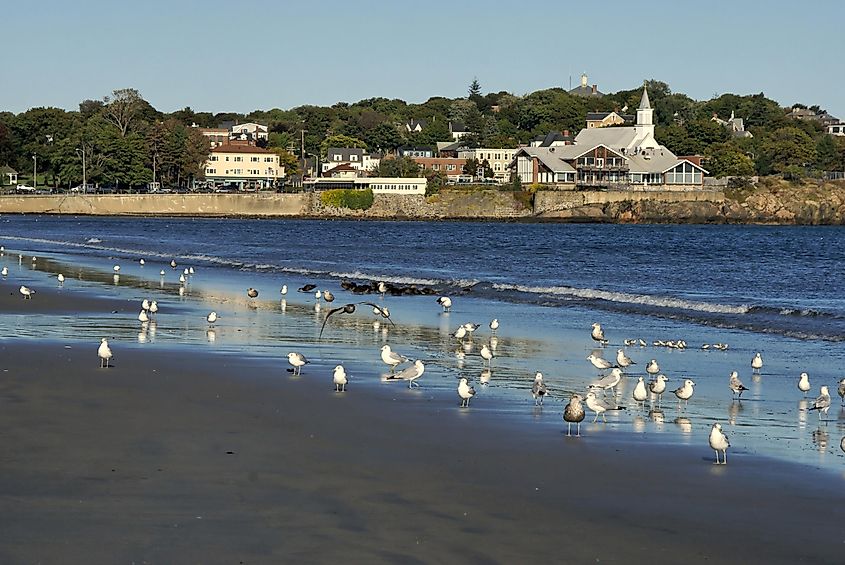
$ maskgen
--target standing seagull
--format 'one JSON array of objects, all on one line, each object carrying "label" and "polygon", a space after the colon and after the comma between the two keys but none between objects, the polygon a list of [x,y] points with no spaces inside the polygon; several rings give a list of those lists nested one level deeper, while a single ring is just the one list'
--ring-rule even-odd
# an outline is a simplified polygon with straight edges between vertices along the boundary
[{"label": "standing seagull", "polygon": [[150,304],[149,309],[150,315],[155,316],[158,311],[158,308],[157,301],[153,300]]},{"label": "standing seagull", "polygon": [[532,386],[532,393],[536,406],[542,406],[544,398],[547,393],[547,389],[545,384],[543,380],[543,376],[541,372],[537,372]]},{"label": "standing seagull", "polygon": [[[723,433],[721,425],[718,422],[713,424],[709,437],[709,444],[716,454],[716,460],[715,464],[721,464],[726,465],[726,451],[730,444],[727,436]],[[720,462],[719,453],[721,451],[723,455],[723,460]]]},{"label": "standing seagull", "polygon": [[407,380],[409,389],[414,386],[419,387],[419,384],[415,381],[422,376],[425,370],[424,364],[419,360],[415,360],[413,365],[408,367],[396,374],[388,377],[388,380]]},{"label": "standing seagull", "polygon": [[347,390],[345,389],[348,379],[344,368],[342,365],[338,365],[334,368],[333,377],[333,382],[335,385],[335,392],[344,392]]},{"label": "standing seagull", "polygon": [[61,273],[60,272],[57,276],[57,280],[60,286],[63,286],[65,279],[64,275]]},{"label": "standing seagull", "polygon": [[481,349],[480,352],[481,357],[486,361],[488,368],[490,365],[493,357],[493,353],[486,343]]},{"label": "standing seagull", "polygon": [[1,274],[4,278],[8,276],[8,268],[5,266],[3,266],[1,270],[0,268],[0,276]]},{"label": "standing seagull", "polygon": [[565,408],[563,414],[563,418],[568,424],[567,436],[571,437],[571,423],[577,423],[577,437],[580,437],[580,425],[585,417],[585,411],[581,403],[583,398],[578,394],[573,394]]},{"label": "standing seagull", "polygon": [[22,295],[24,299],[31,299],[32,295],[36,293],[37,292],[33,290],[26,286],[22,285],[21,285],[19,289],[20,294]]},{"label": "standing seagull", "polygon": [[466,328],[462,325],[456,329],[456,330],[453,335],[453,337],[454,337],[460,341],[464,341],[463,340],[467,334]]},{"label": "standing seagull", "polygon": [[615,393],[615,387],[620,383],[623,374],[620,368],[613,368],[609,374],[591,383],[590,387],[602,389],[604,391],[611,390]]},{"label": "standing seagull", "polygon": [[823,411],[826,417],[831,405],[831,398],[829,392],[828,386],[824,385],[820,387],[820,395],[815,400],[809,410],[818,410],[819,419],[821,422],[821,415]]},{"label": "standing seagull", "polygon": [[666,389],[666,383],[668,379],[665,375],[659,374],[655,379],[649,383],[649,389],[651,393],[657,396],[657,403],[659,406],[662,395]]},{"label": "standing seagull", "polygon": [[593,364],[593,366],[600,370],[605,370],[614,366],[608,361],[600,357],[596,356],[592,354],[586,358]]},{"label": "standing seagull", "polygon": [[591,338],[602,346],[607,345],[608,341],[605,337],[602,327],[599,323],[593,323],[592,325]]},{"label": "standing seagull", "polygon": [[108,342],[106,338],[102,338],[101,343],[98,349],[98,356],[100,360],[100,368],[108,368],[110,360],[113,356],[113,354],[109,346]]},{"label": "standing seagull", "polygon": [[807,393],[811,388],[808,373],[802,372],[800,375],[799,380],[797,386],[799,390],[803,392],[805,397]]},{"label": "standing seagull", "polygon": [[468,385],[467,379],[462,377],[460,380],[457,390],[458,395],[461,399],[461,407],[468,407],[471,399],[476,393],[473,387]]},{"label": "standing seagull", "polygon": [[175,269],[177,267],[177,263],[176,263],[175,259],[172,259],[170,263],[171,268]]},{"label": "standing seagull", "polygon": [[737,371],[732,371],[730,375],[729,383],[729,387],[736,399],[741,399],[741,395],[743,391],[748,390],[743,384],[739,378]]},{"label": "standing seagull", "polygon": [[601,416],[605,423],[607,422],[605,414],[606,410],[622,410],[622,407],[610,407],[599,399],[593,390],[587,393],[586,400],[587,407],[591,410],[595,412],[595,417],[593,423],[597,422],[599,416]]},{"label": "standing seagull", "polygon": [[838,386],[838,393],[841,398],[841,402],[844,407],[845,405],[845,378],[843,378],[839,381]]},{"label": "standing seagull", "polygon": [[449,312],[451,308],[452,304],[452,300],[446,296],[442,296],[437,299],[437,303],[442,306],[444,312]]},{"label": "standing seagull", "polygon": [[290,352],[288,355],[288,360],[289,364],[293,367],[292,371],[296,377],[301,375],[301,367],[309,363],[310,363],[303,355],[297,352]]},{"label": "standing seagull", "polygon": [[623,349],[618,349],[616,357],[617,365],[624,370],[631,365],[636,364],[631,358],[627,356]]},{"label": "standing seagull", "polygon": [[679,407],[682,400],[686,404],[688,404],[688,400],[693,396],[695,383],[690,379],[685,379],[684,384],[673,392],[679,400]]},{"label": "standing seagull", "polygon": [[388,290],[387,284],[383,282],[379,282],[377,286],[378,293],[379,292],[382,296],[382,300]]},{"label": "standing seagull", "polygon": [[145,265],[145,261],[142,257],[140,260],[139,258],[139,262],[140,266],[144,266]]},{"label": "standing seagull", "polygon": [[247,289],[247,293],[248,297],[253,298],[257,298],[259,294],[258,290],[255,289],[251,287]]},{"label": "standing seagull", "polygon": [[149,322],[149,317],[146,310],[142,309],[139,312],[138,316],[138,320],[143,324]]},{"label": "standing seagull", "polygon": [[761,353],[757,352],[752,360],[751,365],[754,372],[759,373],[763,365],[763,361]]},{"label": "standing seagull", "polygon": [[499,320],[494,318],[490,323],[489,326],[492,332],[495,333],[499,327]]},{"label": "standing seagull", "polygon": [[407,358],[397,353],[392,351],[390,345],[386,344],[381,348],[381,358],[384,363],[390,366],[391,374],[395,371],[396,366],[408,360]]},{"label": "standing seagull", "polygon": [[642,376],[638,376],[638,381],[633,391],[632,396],[636,403],[642,403],[643,409],[645,406],[645,402],[648,397],[648,393]]},{"label": "standing seagull", "polygon": [[288,288],[286,284],[283,284],[280,290],[280,294],[284,296],[285,295],[287,294],[288,290]]},{"label": "standing seagull", "polygon": [[646,370],[648,374],[653,376],[656,375],[660,372],[660,368],[658,363],[654,358],[646,365]]},{"label": "standing seagull", "polygon": [[217,315],[216,311],[211,311],[207,316],[207,321],[210,327],[213,327],[216,322],[218,318],[218,313]]}]

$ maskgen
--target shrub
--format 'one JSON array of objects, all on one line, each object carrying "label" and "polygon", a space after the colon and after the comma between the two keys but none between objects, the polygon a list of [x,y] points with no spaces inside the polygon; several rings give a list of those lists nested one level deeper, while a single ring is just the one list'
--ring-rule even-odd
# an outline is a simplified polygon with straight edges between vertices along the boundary
[{"label": "shrub", "polygon": [[372,189],[366,189],[360,190],[352,189],[335,189],[322,192],[320,196],[321,202],[326,206],[338,208],[345,208],[359,210],[365,210],[371,207],[374,199]]}]

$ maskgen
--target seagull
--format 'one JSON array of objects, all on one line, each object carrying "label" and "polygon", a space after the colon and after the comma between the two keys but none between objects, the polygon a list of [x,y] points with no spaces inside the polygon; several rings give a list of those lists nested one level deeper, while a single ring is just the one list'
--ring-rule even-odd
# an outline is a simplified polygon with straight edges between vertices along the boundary
[{"label": "seagull", "polygon": [[602,346],[607,345],[608,341],[605,337],[602,327],[599,323],[593,323],[592,325],[591,338]]},{"label": "seagull", "polygon": [[581,403],[583,398],[578,394],[573,394],[565,408],[563,414],[563,418],[568,424],[567,436],[571,437],[571,423],[577,423],[577,432],[576,436],[580,438],[580,425],[585,417],[585,411]]},{"label": "seagull", "polygon": [[537,406],[541,406],[545,397],[547,393],[547,389],[545,384],[543,380],[543,376],[541,372],[537,372],[535,375],[534,381],[532,385],[532,395]]},{"label": "seagull", "polygon": [[648,374],[653,376],[658,374],[660,371],[659,365],[655,359],[653,359],[646,365],[646,370]]},{"label": "seagull", "polygon": [[251,287],[247,289],[247,295],[251,298],[257,298],[259,293],[258,290],[255,289]]},{"label": "seagull", "polygon": [[162,278],[165,276],[165,272],[163,269],[159,271],[161,272],[159,273]]},{"label": "seagull", "polygon": [[498,319],[494,319],[490,322],[489,326],[492,332],[496,332],[500,325]]},{"label": "seagull", "polygon": [[614,390],[620,381],[623,375],[621,369],[617,368],[613,368],[609,374],[593,382],[590,386],[592,388],[598,388],[605,391],[609,389]]},{"label": "seagull", "polygon": [[666,389],[666,383],[668,379],[665,375],[659,374],[655,379],[649,383],[649,389],[651,393],[657,396],[658,405],[662,396]]},{"label": "seagull", "polygon": [[386,344],[381,348],[381,358],[384,363],[390,366],[391,374],[395,371],[396,366],[408,360],[407,358],[397,353],[392,351],[390,345]]},{"label": "seagull", "polygon": [[586,398],[586,404],[589,409],[595,412],[595,417],[593,423],[596,423],[599,416],[606,422],[605,412],[608,410],[621,410],[621,407],[610,407],[600,400],[596,395],[594,391],[588,391]]},{"label": "seagull", "polygon": [[310,363],[303,355],[297,352],[289,352],[288,355],[288,363],[294,368],[288,370],[293,372],[295,376],[301,375],[301,367],[309,363]]},{"label": "seagull", "polygon": [[191,275],[195,274],[195,270],[194,267],[189,267],[188,271],[189,275]]},{"label": "seagull", "polygon": [[139,260],[139,264],[142,266],[146,265],[145,264],[145,260],[142,258],[140,259]]},{"label": "seagull", "polygon": [[799,380],[797,386],[799,390],[803,392],[805,397],[807,393],[811,388],[808,373],[802,372],[800,375]]},{"label": "seagull", "polygon": [[328,290],[324,290],[323,293],[323,298],[326,302],[330,303],[334,301],[335,298],[332,292]]},{"label": "seagull", "polygon": [[435,301],[442,306],[444,312],[450,311],[452,305],[452,301],[449,297],[445,296],[441,296]]},{"label": "seagull", "polygon": [[144,298],[141,305],[142,310],[149,311],[150,307],[150,303],[148,299]]},{"label": "seagull", "polygon": [[688,403],[688,400],[692,397],[694,390],[695,383],[690,379],[685,379],[684,384],[673,392],[679,400],[679,406],[682,399],[686,403]]},{"label": "seagull", "polygon": [[184,284],[186,282],[186,278],[184,274],[180,274],[179,278],[179,282]]},{"label": "seagull", "polygon": [[150,315],[151,313],[154,317],[158,311],[157,301],[153,300],[150,304],[149,309]]},{"label": "seagull", "polygon": [[460,380],[457,390],[458,394],[461,399],[461,407],[469,407],[470,400],[476,393],[473,387],[469,385],[467,379],[462,377]]},{"label": "seagull", "polygon": [[463,326],[471,337],[473,332],[479,328],[480,326],[479,324],[471,323],[465,323]]},{"label": "seagull", "polygon": [[288,291],[288,288],[286,284],[281,286],[280,293],[282,295],[286,295]]},{"label": "seagull", "polygon": [[120,269],[120,265],[115,265],[113,266],[113,270],[115,273],[119,273]]},{"label": "seagull", "polygon": [[4,276],[2,277],[7,277],[8,275],[8,268],[5,266],[3,266],[1,270],[0,268],[0,275]]},{"label": "seagull", "polygon": [[189,269],[188,268],[184,268],[183,270],[183,274],[186,275],[190,274],[189,273]]},{"label": "seagull", "polygon": [[334,368],[333,377],[333,381],[335,385],[335,392],[345,392],[348,379],[344,368],[342,365],[338,365]]},{"label": "seagull", "polygon": [[[709,437],[709,444],[716,454],[716,460],[715,464],[722,464],[726,465],[726,451],[730,444],[727,436],[723,433],[721,425],[717,422],[712,425]],[[720,461],[719,454],[720,450],[723,455],[723,461]]]},{"label": "seagull", "polygon": [[843,378],[839,381],[838,386],[838,393],[841,398],[841,401],[844,406],[845,404],[845,378]]},{"label": "seagull", "polygon": [[207,316],[207,321],[212,328],[218,318],[218,315],[216,311],[211,311]]},{"label": "seagull", "polygon": [[318,289],[315,293],[315,300],[319,301],[320,300],[322,296],[322,292],[319,290]]},{"label": "seagull", "polygon": [[617,365],[623,369],[627,368],[631,365],[636,364],[633,360],[626,355],[623,349],[618,349],[616,357]]},{"label": "seagull", "polygon": [[297,290],[299,291],[297,292],[309,292],[315,289],[317,285],[313,284],[307,284]]},{"label": "seagull", "polygon": [[818,410],[819,420],[821,420],[821,415],[823,411],[826,417],[831,405],[831,398],[829,392],[828,386],[824,385],[820,387],[820,395],[815,400],[809,410]]},{"label": "seagull", "polygon": [[761,353],[757,352],[752,360],[751,364],[753,371],[759,373],[763,365],[763,361]]},{"label": "seagull", "polygon": [[60,286],[64,284],[65,279],[64,275],[61,273],[60,272],[57,276],[57,280]]},{"label": "seagull", "polygon": [[456,330],[453,335],[458,340],[462,341],[467,334],[466,328],[462,325],[456,329]]},{"label": "seagull", "polygon": [[408,388],[410,389],[414,386],[419,387],[419,384],[415,381],[423,375],[425,367],[421,360],[415,360],[413,364],[394,375],[392,375],[386,380],[408,380]]},{"label": "seagull", "polygon": [[493,357],[493,353],[490,349],[487,344],[486,344],[481,347],[480,353],[481,357],[487,362],[488,368],[490,364]]},{"label": "seagull", "polygon": [[146,310],[141,309],[138,315],[138,319],[141,323],[145,323],[149,322],[149,317]]},{"label": "seagull", "polygon": [[170,263],[171,268],[175,268],[174,269],[177,267],[177,263],[176,263],[175,259],[172,259]]},{"label": "seagull", "polygon": [[383,282],[379,282],[377,286],[378,293],[379,292],[382,296],[383,299],[385,295],[388,290],[388,289],[387,285]]},{"label": "seagull", "polygon": [[[322,325],[319,336],[321,337],[329,317],[336,313],[353,314],[356,310],[356,304],[350,303],[330,310],[327,314]],[[357,304],[364,304],[373,306],[374,313],[380,313],[382,317],[386,318],[389,321],[395,326],[395,323],[390,319],[389,314],[386,310],[370,302],[361,302]]]},{"label": "seagull", "polygon": [[748,388],[744,386],[739,377],[737,372],[733,371],[730,375],[729,383],[729,387],[736,399],[741,399],[741,395],[743,391],[748,390]]},{"label": "seagull", "polygon": [[98,355],[100,359],[100,368],[108,368],[110,360],[113,356],[113,354],[109,346],[108,342],[106,338],[102,338],[101,343],[98,349]]},{"label": "seagull", "polygon": [[636,403],[641,403],[645,408],[645,402],[648,397],[648,393],[642,376],[638,376],[638,381],[633,391],[632,396]]},{"label": "seagull", "polygon": [[22,295],[24,299],[31,299],[32,295],[36,293],[36,291],[31,289],[27,286],[21,285],[19,289],[20,294]]},{"label": "seagull", "polygon": [[608,361],[600,357],[596,356],[592,354],[586,358],[593,364],[593,366],[600,370],[605,370],[614,366]]}]

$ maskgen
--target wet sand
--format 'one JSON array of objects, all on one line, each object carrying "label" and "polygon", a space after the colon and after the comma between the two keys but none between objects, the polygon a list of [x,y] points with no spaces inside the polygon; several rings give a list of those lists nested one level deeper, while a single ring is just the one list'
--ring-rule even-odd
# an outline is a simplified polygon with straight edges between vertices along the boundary
[{"label": "wet sand", "polygon": [[[566,438],[564,425],[551,433],[546,426],[520,426],[491,412],[459,409],[455,393],[428,390],[410,391],[401,383],[367,386],[378,374],[353,374],[348,393],[334,393],[330,365],[308,364],[300,379],[289,376],[284,361],[113,342],[114,368],[98,369],[97,344],[69,340],[63,341],[16,340],[0,342],[0,510],[0,563],[94,563],[463,562],[544,563],[548,562],[673,563],[841,563],[845,552],[845,509],[842,476],[761,458],[728,454],[729,466],[715,467],[708,446],[653,445],[619,436]],[[54,291],[46,290],[25,305],[6,285],[0,288],[0,314],[27,307],[34,316],[58,307]],[[90,297],[79,308],[111,309],[115,304]]]}]

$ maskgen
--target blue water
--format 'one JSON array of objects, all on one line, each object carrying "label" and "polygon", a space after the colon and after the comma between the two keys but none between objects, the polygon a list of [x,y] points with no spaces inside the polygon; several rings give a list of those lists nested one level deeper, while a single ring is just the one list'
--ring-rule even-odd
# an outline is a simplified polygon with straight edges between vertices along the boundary
[{"label": "blue water", "polygon": [[[7,216],[0,218],[0,243],[6,246],[5,264],[18,269],[17,252],[37,255],[55,263],[14,273],[36,285],[58,269],[81,268],[78,284],[88,290],[135,300],[157,291],[166,308],[155,335],[138,333],[137,320],[118,317],[72,321],[78,334],[96,339],[98,327],[107,322],[112,331],[146,346],[186,343],[251,354],[282,356],[297,346],[329,366],[342,361],[361,372],[382,370],[372,352],[385,343],[430,363],[423,381],[428,389],[450,389],[458,376],[468,376],[480,391],[472,410],[497,410],[517,420],[524,417],[558,427],[560,409],[571,391],[582,391],[597,374],[584,358],[594,349],[588,333],[592,321],[601,321],[612,343],[602,354],[611,360],[626,338],[643,338],[649,346],[627,349],[640,373],[649,358],[658,358],[674,390],[686,376],[697,381],[696,395],[687,409],[678,410],[673,395],[667,393],[662,410],[635,411],[629,398],[636,380],[636,371],[623,382],[618,402],[630,408],[587,430],[594,435],[611,431],[656,437],[663,442],[704,442],[712,421],[725,421],[736,453],[796,459],[819,466],[845,466],[838,444],[845,429],[845,411],[840,409],[835,385],[845,374],[845,260],[845,229],[831,227],[565,225],[561,224],[376,222],[293,220],[176,219]],[[456,300],[452,314],[442,314],[431,296],[384,298],[398,324],[395,329],[363,315],[333,317],[322,341],[316,337],[329,305],[315,312],[313,296],[294,292],[305,281],[333,290],[341,303],[382,297],[356,297],[338,289],[343,278],[430,286]],[[801,370],[810,372],[814,398],[821,383],[830,386],[835,403],[824,423],[802,409],[804,400],[794,385]],[[542,370],[555,393],[540,417],[525,398],[534,370]],[[495,316],[502,320],[493,370],[486,376],[476,351],[492,337],[486,323]],[[463,360],[456,354],[461,346],[449,336],[457,325],[469,321],[483,324]],[[171,259],[198,268],[182,297],[174,298],[178,275],[166,265]],[[731,370],[738,370],[749,389],[742,403],[731,402],[726,379]],[[222,313],[221,323],[211,332],[193,319],[212,308]],[[0,330],[0,337],[37,332],[30,319]],[[689,344],[686,352],[651,346],[655,340],[684,339]],[[756,350],[767,360],[762,376],[751,375],[750,360]],[[262,289],[257,308],[242,296],[247,286]],[[121,284],[110,284],[111,264],[122,263]],[[701,343],[729,343],[728,351],[701,351]],[[291,288],[282,309],[278,290],[282,283]],[[159,268],[167,268],[167,280],[159,280]]]}]

